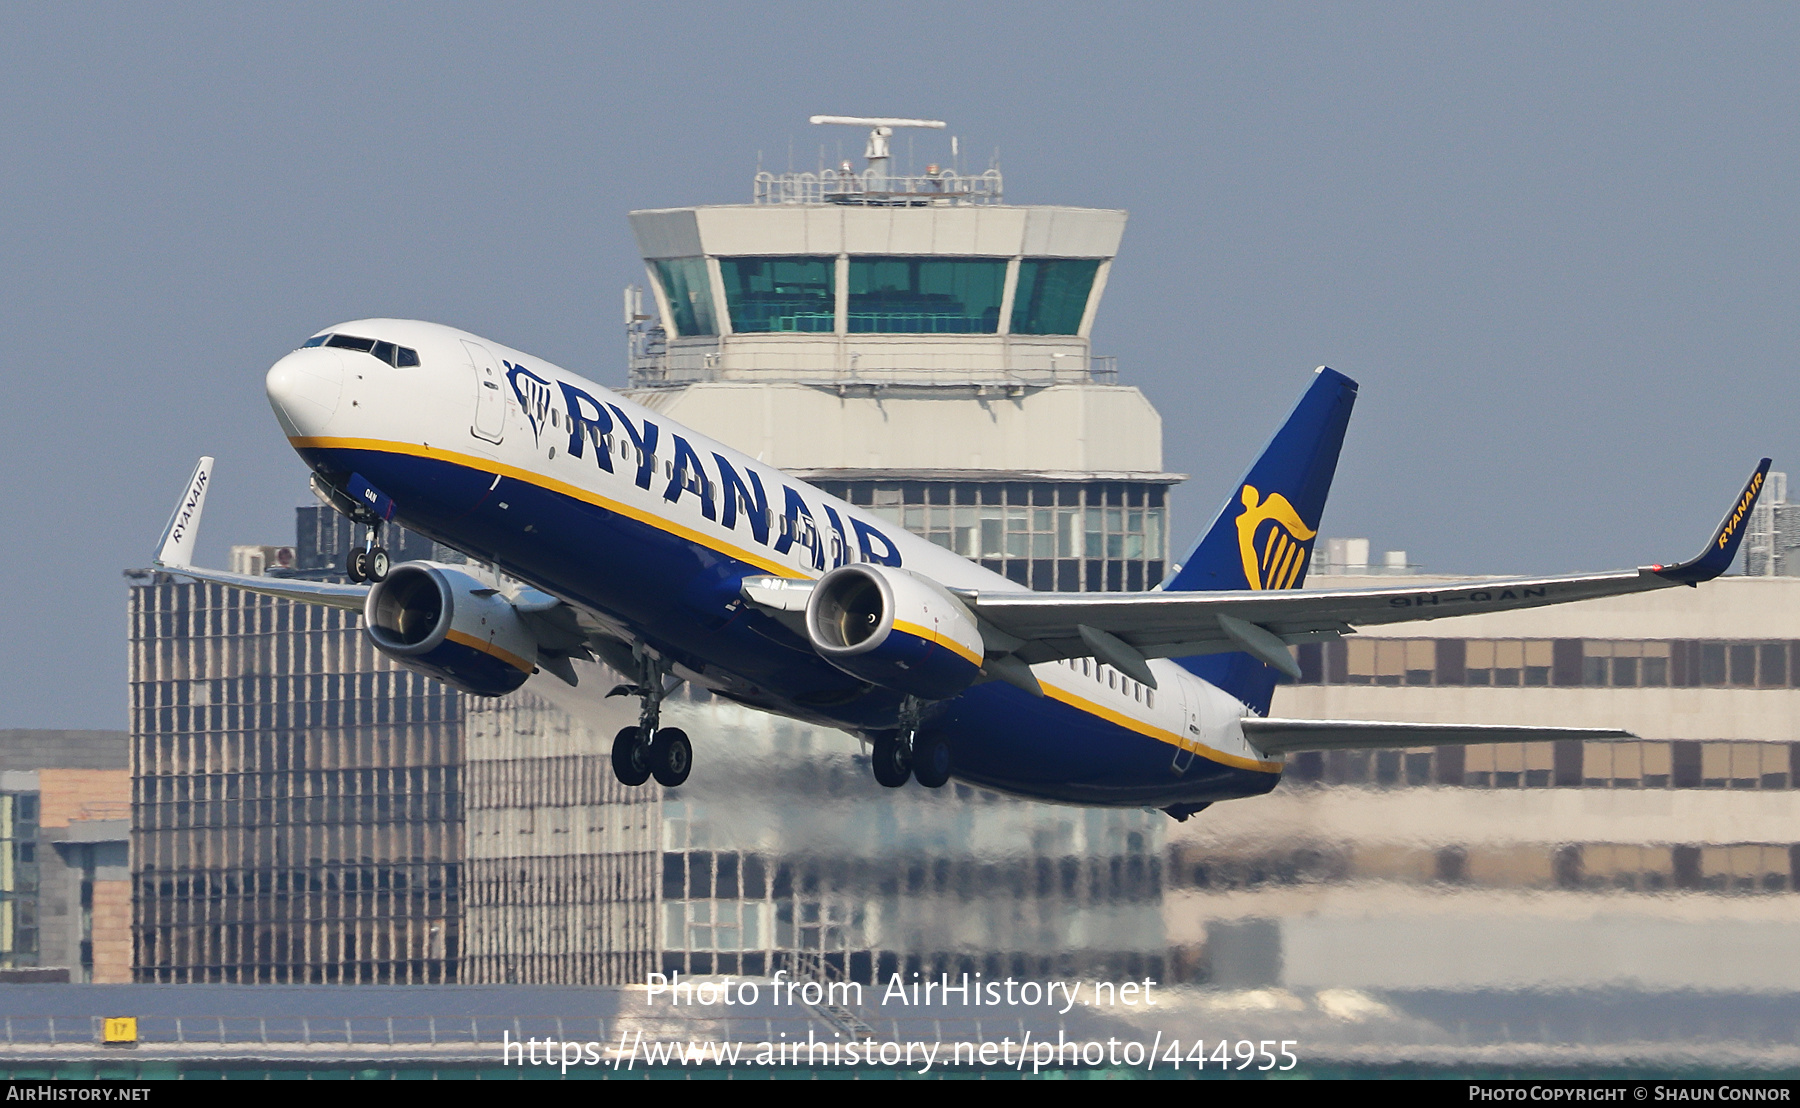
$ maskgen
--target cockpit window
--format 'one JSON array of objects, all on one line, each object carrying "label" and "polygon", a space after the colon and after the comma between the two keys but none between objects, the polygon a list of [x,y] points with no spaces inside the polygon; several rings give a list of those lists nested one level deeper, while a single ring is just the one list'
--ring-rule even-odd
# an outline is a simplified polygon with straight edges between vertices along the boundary
[{"label": "cockpit window", "polygon": [[315,336],[304,344],[302,348],[323,346],[366,352],[384,362],[397,368],[417,367],[421,364],[417,352],[411,348],[402,347],[390,342],[341,334]]}]

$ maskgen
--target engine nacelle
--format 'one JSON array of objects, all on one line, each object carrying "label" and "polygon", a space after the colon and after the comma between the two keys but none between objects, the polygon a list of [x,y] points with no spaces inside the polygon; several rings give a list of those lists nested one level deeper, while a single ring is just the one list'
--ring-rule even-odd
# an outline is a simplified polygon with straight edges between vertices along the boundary
[{"label": "engine nacelle", "polygon": [[509,601],[490,585],[458,567],[426,562],[408,562],[393,567],[386,578],[372,587],[365,603],[365,631],[377,649],[407,668],[437,678],[465,692],[480,696],[500,696],[518,689],[536,669],[537,642]]},{"label": "engine nacelle", "polygon": [[829,572],[815,584],[807,605],[806,629],[813,648],[835,667],[872,684],[932,700],[945,699],[964,691],[978,677],[985,649],[975,617],[963,603],[936,582],[898,568],[866,563],[851,563]]}]

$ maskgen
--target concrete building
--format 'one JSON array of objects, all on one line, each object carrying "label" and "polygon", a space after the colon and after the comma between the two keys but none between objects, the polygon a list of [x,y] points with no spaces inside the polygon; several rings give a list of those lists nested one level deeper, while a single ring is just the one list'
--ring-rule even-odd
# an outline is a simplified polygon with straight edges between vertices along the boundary
[{"label": "concrete building", "polygon": [[129,798],[128,743],[126,733],[109,731],[0,730],[0,979],[116,983],[131,981],[131,888],[128,860]]},{"label": "concrete building", "polygon": [[1800,504],[1789,503],[1787,495],[1787,475],[1783,472],[1771,472],[1756,506],[1752,512],[1750,527],[1744,541],[1743,572],[1751,576],[1800,576]]},{"label": "concrete building", "polygon": [[[455,690],[389,663],[370,646],[352,613],[298,605],[222,587],[147,573],[129,588],[131,753],[135,974],[140,982],[430,983],[455,980],[461,919],[462,700]],[[326,508],[301,508],[294,562],[301,568],[334,560],[315,540],[331,526]]]},{"label": "concrete building", "polygon": [[[662,830],[660,789],[628,789],[616,780],[610,765],[611,738],[636,709],[615,698],[608,712],[563,712],[532,691],[566,687],[555,679],[537,679],[515,695],[494,701],[464,697],[463,946],[457,980],[469,984],[639,984],[657,964],[656,912]],[[584,667],[585,683],[596,697],[617,682],[597,667]]]},{"label": "concrete building", "polygon": [[[1706,585],[1541,609],[1375,628],[1339,642],[1298,648],[1303,682],[1278,691],[1273,711],[1280,716],[1625,728],[1640,739],[1299,755],[1276,793],[1251,803],[1223,805],[1169,832],[1167,920],[1174,960],[1205,969],[1220,949],[1252,948],[1264,984],[1400,989],[1635,988],[1655,990],[1800,989],[1789,947],[1800,912],[1800,683],[1800,580],[1780,577],[1727,577]],[[1367,578],[1324,578],[1317,587],[1366,585]]]}]

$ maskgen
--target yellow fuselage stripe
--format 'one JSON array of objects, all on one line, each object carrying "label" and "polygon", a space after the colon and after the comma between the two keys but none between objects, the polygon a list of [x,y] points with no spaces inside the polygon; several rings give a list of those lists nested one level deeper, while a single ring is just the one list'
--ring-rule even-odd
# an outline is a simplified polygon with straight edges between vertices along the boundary
[{"label": "yellow fuselage stripe", "polygon": [[1040,682],[1047,696],[1127,729],[1168,744],[1187,749],[1210,760],[1236,768],[1279,773],[1283,767],[1282,763],[1245,758],[1220,751],[1127,715],[1053,685]]},{"label": "yellow fuselage stripe", "polygon": [[490,459],[426,446],[372,439],[295,437],[289,441],[297,449],[339,449],[375,451],[444,461],[516,480],[615,512],[783,577],[798,579],[810,579],[806,573],[678,524],[664,517],[600,495],[577,486]]},{"label": "yellow fuselage stripe", "polygon": [[963,658],[971,664],[979,668],[983,659],[957,641],[941,635],[933,629],[902,621],[896,620],[893,624],[893,629],[939,645]]},{"label": "yellow fuselage stripe", "polygon": [[536,668],[533,664],[485,640],[451,629],[445,636],[449,640],[494,657],[529,674]]}]

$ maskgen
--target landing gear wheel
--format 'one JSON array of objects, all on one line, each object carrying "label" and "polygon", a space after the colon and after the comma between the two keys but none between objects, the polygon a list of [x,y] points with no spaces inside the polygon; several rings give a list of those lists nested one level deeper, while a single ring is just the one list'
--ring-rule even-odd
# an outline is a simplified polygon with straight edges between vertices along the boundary
[{"label": "landing gear wheel", "polygon": [[648,760],[652,773],[659,784],[671,788],[682,785],[688,777],[692,766],[692,755],[691,744],[684,731],[678,728],[664,728],[658,730],[650,747]]},{"label": "landing gear wheel", "polygon": [[362,583],[369,580],[368,567],[368,551],[362,547],[355,547],[350,549],[346,556],[345,563],[346,574],[352,583]]},{"label": "landing gear wheel", "polygon": [[615,738],[611,753],[612,768],[618,780],[626,786],[639,786],[645,783],[651,775],[650,760],[650,745],[644,742],[639,727],[627,727],[618,732]]},{"label": "landing gear wheel", "polygon": [[913,775],[922,786],[935,789],[947,784],[952,768],[951,750],[948,742],[941,738],[926,739],[916,747],[913,757]]},{"label": "landing gear wheel", "polygon": [[888,788],[902,787],[911,776],[912,762],[909,746],[900,733],[885,733],[876,737],[872,745],[872,759],[874,776],[879,784]]},{"label": "landing gear wheel", "polygon": [[391,561],[389,553],[383,547],[377,546],[369,550],[366,562],[366,575],[368,580],[377,583],[385,579],[391,567]]}]

